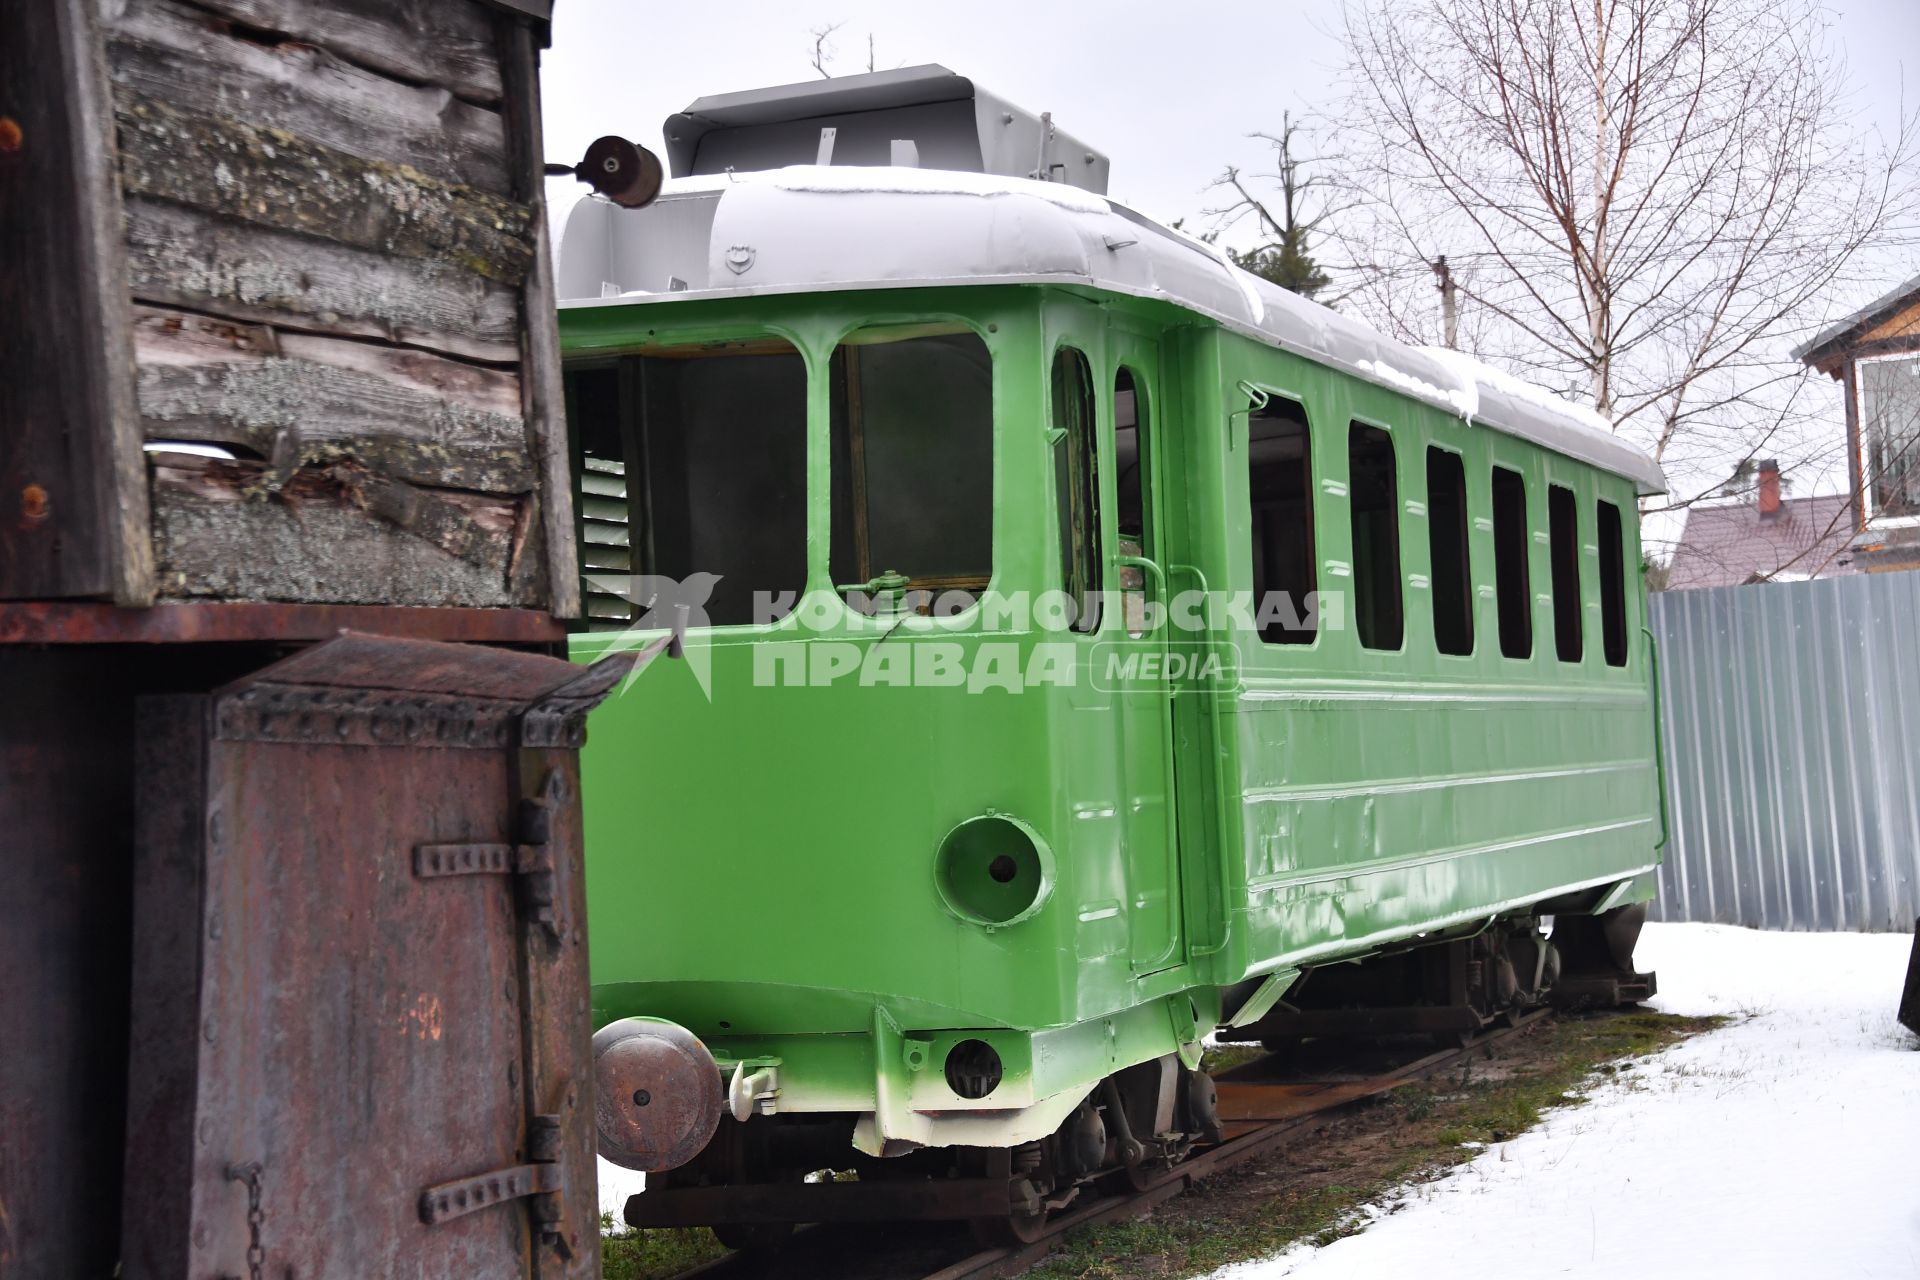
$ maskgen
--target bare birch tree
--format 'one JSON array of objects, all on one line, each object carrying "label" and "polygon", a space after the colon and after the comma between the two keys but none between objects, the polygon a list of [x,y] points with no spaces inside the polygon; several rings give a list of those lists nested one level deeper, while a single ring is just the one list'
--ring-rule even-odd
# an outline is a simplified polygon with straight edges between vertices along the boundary
[{"label": "bare birch tree", "polygon": [[1836,460],[1831,397],[1787,351],[1840,300],[1865,294],[1869,272],[1890,270],[1884,251],[1903,234],[1911,245],[1919,200],[1912,116],[1891,140],[1853,127],[1844,69],[1829,47],[1826,15],[1815,0],[1354,0],[1347,13],[1348,96],[1337,112],[1337,147],[1359,206],[1343,223],[1343,249],[1364,268],[1349,307],[1411,341],[1435,341],[1431,262],[1448,257],[1466,325],[1462,345],[1591,404],[1666,463],[1680,503],[1710,490],[1743,460],[1764,453],[1808,466]]}]

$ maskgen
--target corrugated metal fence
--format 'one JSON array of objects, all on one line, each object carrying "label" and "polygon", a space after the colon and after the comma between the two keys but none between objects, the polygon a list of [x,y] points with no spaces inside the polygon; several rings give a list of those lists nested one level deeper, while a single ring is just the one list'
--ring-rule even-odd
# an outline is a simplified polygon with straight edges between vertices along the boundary
[{"label": "corrugated metal fence", "polygon": [[1671,834],[1652,917],[1791,929],[1912,930],[1920,888],[1920,572],[1662,593],[1652,597],[1651,622],[1659,647]]}]

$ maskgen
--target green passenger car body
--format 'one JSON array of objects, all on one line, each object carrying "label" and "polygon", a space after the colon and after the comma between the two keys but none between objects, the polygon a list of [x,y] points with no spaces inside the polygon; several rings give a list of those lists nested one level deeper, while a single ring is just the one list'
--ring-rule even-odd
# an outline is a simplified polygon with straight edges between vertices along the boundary
[{"label": "green passenger car body", "polygon": [[[855,1113],[857,1145],[872,1153],[921,1145],[1010,1145],[1048,1134],[1104,1075],[1171,1052],[1193,1062],[1230,989],[1265,974],[1275,997],[1297,973],[1558,901],[1561,910],[1599,910],[1647,898],[1663,837],[1633,480],[1243,333],[1174,303],[1077,285],[979,284],[612,303],[562,311],[568,367],[602,370],[630,354],[791,344],[803,367],[801,605],[782,619],[694,631],[686,661],[656,663],[594,714],[583,764],[595,1020],[664,1017],[693,1030],[726,1068],[771,1069],[779,1090],[764,1109]],[[991,498],[975,514],[991,531],[991,575],[977,604],[949,618],[853,610],[834,559],[834,358],[843,339],[870,330],[975,334],[991,357]],[[1252,412],[1261,402],[1299,405],[1307,421],[1312,580],[1322,605],[1310,643],[1267,643],[1233,603],[1256,589],[1249,458]],[[1098,582],[1116,601],[1137,581],[1158,601],[1206,591],[1183,625],[1137,635],[1125,608],[1107,607],[1096,631],[1048,630],[1005,602],[1073,585],[1068,537],[1098,545]],[[951,832],[988,815],[1009,819],[1033,879],[1017,919],[1003,921],[943,877],[981,871],[938,861]],[[1095,529],[1062,520],[1056,355],[1063,346],[1084,354],[1091,393]],[[1355,520],[1354,423],[1386,433],[1393,483],[1365,521]],[[1150,444],[1137,454],[1142,530],[1119,528],[1118,384]],[[1005,1080],[984,1099],[960,1096],[940,1067],[956,1044],[977,1038],[998,1051]],[[1467,498],[1459,535],[1435,540],[1429,450],[1456,455]],[[1372,600],[1398,590],[1398,643],[1368,647],[1353,602],[1358,571]],[[1525,496],[1519,539],[1496,548],[1494,470],[1515,472]],[[1434,613],[1466,601],[1470,652],[1441,652]],[[622,631],[583,631],[572,643],[582,662],[634,641]],[[1510,629],[1528,622],[1530,654],[1502,653],[1502,586]]]}]

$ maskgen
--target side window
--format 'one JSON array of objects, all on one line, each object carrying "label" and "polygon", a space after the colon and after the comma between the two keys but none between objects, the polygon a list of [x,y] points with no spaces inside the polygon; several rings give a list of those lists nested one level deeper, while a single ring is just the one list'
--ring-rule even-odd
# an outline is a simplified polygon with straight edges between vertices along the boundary
[{"label": "side window", "polygon": [[1529,658],[1532,652],[1532,617],[1529,567],[1529,538],[1524,481],[1519,473],[1502,467],[1492,468],[1491,483],[1494,514],[1495,574],[1501,654],[1509,658]]},{"label": "side window", "polygon": [[1310,644],[1315,639],[1317,575],[1310,431],[1304,408],[1297,402],[1275,396],[1249,417],[1248,440],[1250,523],[1253,576],[1253,602],[1260,639],[1268,644]]},{"label": "side window", "polygon": [[1099,628],[1101,539],[1093,383],[1086,355],[1068,346],[1057,350],[1052,369],[1052,425],[1057,434],[1053,446],[1061,562],[1061,583],[1074,605],[1074,630],[1091,633]]},{"label": "side window", "polygon": [[1579,545],[1576,501],[1572,490],[1553,484],[1549,489],[1550,554],[1555,625],[1556,654],[1561,662],[1578,663],[1583,657],[1583,614],[1579,568]]},{"label": "side window", "polygon": [[[1115,374],[1114,399],[1116,519],[1120,554],[1154,557],[1156,535],[1144,500],[1149,488],[1144,479],[1150,465],[1152,445],[1146,398],[1130,370],[1123,367]],[[1128,567],[1120,571],[1125,631],[1137,639],[1146,632],[1145,604],[1149,587],[1144,570]]]},{"label": "side window", "polygon": [[1603,631],[1603,648],[1606,664],[1618,667],[1626,665],[1627,653],[1624,560],[1624,536],[1620,508],[1613,503],[1602,501],[1597,504],[1597,526]]},{"label": "side window", "polygon": [[701,574],[713,578],[705,609],[709,623],[723,625],[757,622],[756,597],[771,599],[805,588],[807,366],[798,351],[782,340],[766,339],[659,351],[623,358],[615,368],[569,371],[569,401],[580,412],[573,429],[590,616],[604,625],[633,621],[649,612],[627,575],[656,575],[683,581]]},{"label": "side window", "polygon": [[1399,548],[1399,506],[1394,445],[1388,431],[1355,421],[1349,429],[1349,468],[1351,524],[1354,555],[1353,573],[1355,622],[1361,645],[1372,649],[1398,650],[1403,642],[1403,600]]},{"label": "side window", "polygon": [[858,587],[883,574],[903,574],[915,590],[976,592],[984,588],[992,572],[993,403],[991,354],[979,336],[969,331],[902,336],[883,330],[863,330],[846,338],[833,355],[830,372],[831,470],[832,479],[830,572],[837,587]]},{"label": "side window", "polygon": [[1436,648],[1441,654],[1470,655],[1474,644],[1473,594],[1468,533],[1469,526],[1464,471],[1461,455],[1431,446],[1427,451],[1427,501],[1430,542],[1431,590]]}]

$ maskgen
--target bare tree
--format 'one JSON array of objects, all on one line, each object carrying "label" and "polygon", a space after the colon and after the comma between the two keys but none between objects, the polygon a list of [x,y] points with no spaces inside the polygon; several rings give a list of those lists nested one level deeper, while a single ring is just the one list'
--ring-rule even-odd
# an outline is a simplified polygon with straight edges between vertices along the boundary
[{"label": "bare tree", "polygon": [[[837,55],[830,38],[845,25],[844,21],[825,25],[811,29],[809,33],[813,40],[810,64],[822,78],[834,78],[829,68]],[[875,39],[870,31],[867,38],[867,60],[866,71],[871,72],[877,70]]]},{"label": "bare tree", "polygon": [[1251,174],[1229,165],[1212,185],[1233,197],[1227,204],[1201,212],[1212,221],[1212,235],[1218,236],[1251,219],[1259,238],[1248,251],[1228,250],[1238,265],[1302,296],[1314,297],[1329,283],[1328,275],[1313,258],[1310,241],[1339,207],[1328,191],[1334,181],[1326,169],[1327,157],[1300,155],[1300,126],[1284,111],[1279,134],[1257,133],[1248,136],[1268,142],[1274,154],[1274,170]]},{"label": "bare tree", "polygon": [[1827,46],[1827,16],[1816,0],[1355,0],[1347,15],[1348,95],[1336,114],[1343,173],[1359,203],[1341,225],[1345,255],[1369,266],[1356,275],[1354,308],[1405,339],[1434,339],[1432,263],[1445,254],[1467,328],[1460,344],[1587,401],[1668,465],[1682,503],[1755,454],[1793,456],[1803,467],[1833,449],[1831,396],[1786,349],[1851,291],[1861,292],[1883,251],[1911,232],[1920,201],[1914,116],[1889,140],[1852,128],[1844,69]]},{"label": "bare tree", "polygon": [[811,29],[809,33],[813,41],[812,51],[810,60],[813,67],[822,78],[832,78],[832,73],[827,69],[834,56],[834,52],[829,42],[832,36],[843,26],[843,22],[824,25]]}]

